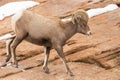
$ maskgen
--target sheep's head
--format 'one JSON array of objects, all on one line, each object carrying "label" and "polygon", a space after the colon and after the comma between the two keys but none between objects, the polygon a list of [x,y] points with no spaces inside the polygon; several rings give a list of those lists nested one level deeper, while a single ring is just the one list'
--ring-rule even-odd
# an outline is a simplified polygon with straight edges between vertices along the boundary
[{"label": "sheep's head", "polygon": [[90,29],[87,23],[88,23],[88,17],[87,13],[83,10],[82,9],[77,11],[72,15],[72,23],[76,25],[78,27],[77,30],[78,32],[83,34],[90,35],[91,33]]}]

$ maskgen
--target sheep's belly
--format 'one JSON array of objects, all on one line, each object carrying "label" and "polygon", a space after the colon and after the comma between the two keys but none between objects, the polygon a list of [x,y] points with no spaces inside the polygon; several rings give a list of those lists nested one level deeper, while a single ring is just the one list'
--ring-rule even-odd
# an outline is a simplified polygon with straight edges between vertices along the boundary
[{"label": "sheep's belly", "polygon": [[36,39],[29,36],[25,39],[25,40],[31,43],[42,46],[51,47],[52,46],[51,41],[50,39],[46,38],[42,38]]}]

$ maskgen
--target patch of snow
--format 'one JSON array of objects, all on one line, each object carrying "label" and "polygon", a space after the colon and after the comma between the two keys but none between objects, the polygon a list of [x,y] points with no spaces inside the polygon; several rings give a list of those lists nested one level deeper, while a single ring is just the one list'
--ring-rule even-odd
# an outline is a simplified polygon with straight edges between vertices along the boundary
[{"label": "patch of snow", "polygon": [[[39,5],[39,3],[31,1],[23,1],[19,2],[15,2],[9,3],[5,5],[0,7],[0,20],[2,20],[7,16],[8,16],[12,15],[21,10],[26,10],[28,8],[32,7],[36,5]],[[111,4],[103,8],[101,8],[91,9],[87,11],[87,13],[90,19],[91,18],[93,17],[101,14],[107,12],[117,9],[119,7],[115,4]],[[7,34],[2,36],[1,35],[0,40],[4,40],[9,38],[13,36],[11,34]],[[72,18],[68,18],[66,19],[62,19],[63,22],[68,21],[72,20],[70,19]]]},{"label": "patch of snow", "polygon": [[72,18],[65,18],[60,21],[67,22],[68,22],[72,20]]},{"label": "patch of snow", "polygon": [[101,8],[91,9],[87,11],[87,13],[89,17],[90,18],[91,18],[98,15],[111,11],[117,9],[119,7],[115,4],[111,4],[103,8]]},{"label": "patch of snow", "polygon": [[13,36],[10,34],[6,34],[2,36],[1,35],[0,40],[4,40]]},{"label": "patch of snow", "polygon": [[22,10],[22,11],[37,5],[39,5],[39,3],[38,2],[30,1],[22,1],[18,2],[14,2],[8,3],[0,7],[0,20],[2,20],[6,17],[14,14],[17,12]]}]

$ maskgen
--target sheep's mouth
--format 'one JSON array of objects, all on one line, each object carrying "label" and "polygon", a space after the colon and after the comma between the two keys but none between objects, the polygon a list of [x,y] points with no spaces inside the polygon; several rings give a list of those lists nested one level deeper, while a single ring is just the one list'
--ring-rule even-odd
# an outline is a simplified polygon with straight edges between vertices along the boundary
[{"label": "sheep's mouth", "polygon": [[91,33],[93,32],[89,31],[85,34],[89,36],[93,34]]}]

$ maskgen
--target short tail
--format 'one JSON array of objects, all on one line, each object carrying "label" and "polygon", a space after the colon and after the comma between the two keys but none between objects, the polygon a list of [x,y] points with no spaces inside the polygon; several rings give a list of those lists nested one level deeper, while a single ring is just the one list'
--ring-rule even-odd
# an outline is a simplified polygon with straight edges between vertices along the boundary
[{"label": "short tail", "polygon": [[15,33],[14,35],[8,34],[5,35],[0,37],[0,41],[5,40],[12,39],[16,37]]}]

